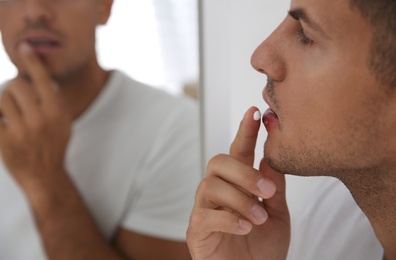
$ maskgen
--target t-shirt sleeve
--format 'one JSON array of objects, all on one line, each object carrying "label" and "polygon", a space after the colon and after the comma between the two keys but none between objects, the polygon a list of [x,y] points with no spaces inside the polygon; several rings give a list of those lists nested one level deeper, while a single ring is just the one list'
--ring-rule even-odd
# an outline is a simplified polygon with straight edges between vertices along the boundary
[{"label": "t-shirt sleeve", "polygon": [[201,178],[200,155],[199,120],[196,106],[188,106],[174,109],[167,113],[166,119],[162,121],[157,132],[156,136],[153,136],[153,147],[150,152],[146,161],[146,169],[141,174],[139,182],[139,192],[134,194],[128,209],[121,222],[122,227],[136,232],[155,237],[173,240],[185,240],[190,214],[193,206],[196,189]]}]

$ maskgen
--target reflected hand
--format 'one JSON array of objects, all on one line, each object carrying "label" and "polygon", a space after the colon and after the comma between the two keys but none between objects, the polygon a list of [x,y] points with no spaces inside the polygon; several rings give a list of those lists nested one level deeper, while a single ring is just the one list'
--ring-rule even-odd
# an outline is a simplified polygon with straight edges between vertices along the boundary
[{"label": "reflected hand", "polygon": [[65,152],[71,132],[71,119],[65,110],[60,96],[53,81],[41,61],[27,44],[19,47],[20,58],[31,81],[19,77],[10,82],[1,97],[0,106],[2,117],[0,124],[0,149],[2,158],[6,167],[23,189],[32,188],[42,188],[55,181],[56,173],[64,172],[63,165]]},{"label": "reflected hand", "polygon": [[[253,119],[253,115],[258,108],[251,108],[246,113],[230,150],[230,155],[218,155],[209,162],[206,176],[202,181],[197,191],[195,203],[191,216],[189,228],[187,232],[187,240],[191,255],[195,260],[208,259],[268,259],[272,260],[279,259],[286,259],[288,249],[290,241],[290,220],[285,193],[285,176],[274,171],[262,160],[258,171],[253,168],[254,154],[260,122]],[[258,201],[257,196],[264,199],[262,203]]]}]

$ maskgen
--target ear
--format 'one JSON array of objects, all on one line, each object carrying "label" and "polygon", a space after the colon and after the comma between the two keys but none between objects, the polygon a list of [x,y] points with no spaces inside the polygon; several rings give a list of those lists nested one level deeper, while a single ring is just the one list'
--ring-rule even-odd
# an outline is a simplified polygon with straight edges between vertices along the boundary
[{"label": "ear", "polygon": [[113,4],[113,0],[100,0],[100,13],[99,24],[103,25],[106,24],[110,16]]}]

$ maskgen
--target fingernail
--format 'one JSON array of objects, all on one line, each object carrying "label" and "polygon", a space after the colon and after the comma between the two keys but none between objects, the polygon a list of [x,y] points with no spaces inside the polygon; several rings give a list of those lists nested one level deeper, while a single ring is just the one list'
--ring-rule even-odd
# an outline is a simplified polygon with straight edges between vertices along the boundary
[{"label": "fingernail", "polygon": [[266,180],[263,178],[262,178],[257,182],[257,186],[263,196],[263,198],[268,198],[272,197],[275,193],[276,189],[275,185],[271,182]]},{"label": "fingernail", "polygon": [[255,204],[252,208],[252,214],[260,223],[264,223],[267,219],[268,218],[268,214],[263,208],[258,205]]},{"label": "fingernail", "polygon": [[252,225],[249,221],[242,219],[240,219],[239,222],[239,226],[240,230],[242,230],[244,232],[249,232],[251,230],[252,226]]},{"label": "fingernail", "polygon": [[260,120],[261,116],[261,114],[259,110],[258,110],[254,113],[253,118],[255,121],[256,121]]},{"label": "fingernail", "polygon": [[19,47],[19,51],[23,54],[27,54],[31,52],[31,48],[28,44],[23,42],[24,43],[21,43]]}]

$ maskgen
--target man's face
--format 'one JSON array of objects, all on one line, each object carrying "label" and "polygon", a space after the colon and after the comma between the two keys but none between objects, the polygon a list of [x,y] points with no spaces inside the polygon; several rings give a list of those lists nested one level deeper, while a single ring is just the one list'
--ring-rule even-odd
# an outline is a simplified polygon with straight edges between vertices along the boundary
[{"label": "man's face", "polygon": [[260,45],[252,56],[252,64],[257,70],[266,74],[270,80],[262,94],[276,115],[267,112],[264,119],[268,132],[268,137],[264,150],[265,158],[273,168],[281,172],[302,175],[322,175],[339,176],[345,172],[358,172],[370,170],[377,170],[387,163],[394,152],[391,148],[394,144],[395,114],[394,93],[385,86],[380,85],[368,67],[372,29],[369,24],[358,12],[349,8],[347,0],[292,0],[290,10],[291,12],[269,38]]},{"label": "man's face", "polygon": [[65,79],[85,66],[96,61],[95,46],[95,30],[97,25],[104,24],[107,20],[109,15],[111,4],[111,0],[86,0],[82,1],[76,0],[0,0],[0,28],[4,45],[7,52],[13,62],[21,73],[24,74],[24,70],[18,58],[17,51],[18,46],[23,42],[28,42],[40,56],[45,63],[52,76],[60,80]]}]

